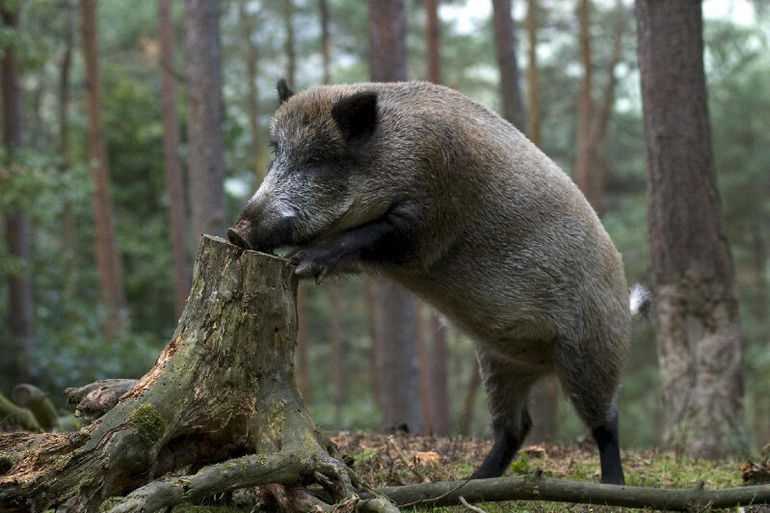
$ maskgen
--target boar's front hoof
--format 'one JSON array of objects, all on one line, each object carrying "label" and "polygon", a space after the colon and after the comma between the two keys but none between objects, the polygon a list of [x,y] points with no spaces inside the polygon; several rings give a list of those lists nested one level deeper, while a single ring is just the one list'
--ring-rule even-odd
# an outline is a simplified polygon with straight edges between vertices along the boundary
[{"label": "boar's front hoof", "polygon": [[301,278],[314,278],[318,284],[328,274],[332,272],[337,265],[339,257],[330,251],[321,249],[308,249],[299,251],[292,256],[291,261],[296,264],[295,275]]}]

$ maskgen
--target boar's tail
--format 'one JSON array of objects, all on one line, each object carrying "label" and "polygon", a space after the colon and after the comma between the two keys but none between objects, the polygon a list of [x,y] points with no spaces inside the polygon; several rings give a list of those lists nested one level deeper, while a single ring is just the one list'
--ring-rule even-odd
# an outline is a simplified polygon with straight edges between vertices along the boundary
[{"label": "boar's tail", "polygon": [[629,306],[632,316],[641,316],[645,318],[648,318],[652,304],[652,292],[646,287],[639,283],[635,283],[631,288],[629,295]]}]

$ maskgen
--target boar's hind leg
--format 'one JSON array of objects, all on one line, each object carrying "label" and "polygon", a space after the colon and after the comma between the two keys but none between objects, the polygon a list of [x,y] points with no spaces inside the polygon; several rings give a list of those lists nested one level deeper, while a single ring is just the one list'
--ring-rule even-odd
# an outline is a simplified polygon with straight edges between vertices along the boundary
[{"label": "boar's hind leg", "polygon": [[570,398],[578,413],[591,430],[600,454],[602,483],[615,484],[625,484],[619,449],[618,416],[615,399],[620,373],[615,359],[609,358],[607,354],[579,354],[581,349],[596,347],[588,343],[577,345],[569,345],[557,354],[557,364],[560,380],[565,391]]},{"label": "boar's hind leg", "polygon": [[497,477],[503,474],[516,454],[530,430],[532,423],[527,407],[527,398],[529,390],[538,377],[522,369],[485,355],[480,350],[479,361],[488,398],[494,436],[494,445],[482,464],[471,476],[475,479]]}]

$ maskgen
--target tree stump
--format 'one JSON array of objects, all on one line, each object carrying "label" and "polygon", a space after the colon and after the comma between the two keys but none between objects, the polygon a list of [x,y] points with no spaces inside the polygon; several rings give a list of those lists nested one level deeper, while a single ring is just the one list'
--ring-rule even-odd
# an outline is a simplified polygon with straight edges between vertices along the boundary
[{"label": "tree stump", "polygon": [[[296,331],[296,282],[291,265],[284,259],[241,249],[218,238],[204,236],[196,262],[191,292],[175,332],[153,367],[104,415],[77,433],[40,434],[34,433],[11,433],[0,436],[0,512],[38,512],[57,507],[69,512],[151,512],[181,502],[244,486],[272,483],[290,485],[319,481],[337,502],[356,497],[347,466],[329,456],[296,389],[292,370]],[[389,509],[391,505],[378,498],[368,509]]]}]

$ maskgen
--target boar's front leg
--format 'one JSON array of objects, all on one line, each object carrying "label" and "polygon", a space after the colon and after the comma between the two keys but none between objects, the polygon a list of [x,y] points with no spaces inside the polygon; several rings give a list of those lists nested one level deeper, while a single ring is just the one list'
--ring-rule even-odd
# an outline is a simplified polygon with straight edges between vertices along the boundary
[{"label": "boar's front leg", "polygon": [[402,205],[392,209],[380,219],[346,231],[331,239],[300,250],[292,256],[292,260],[297,266],[295,272],[299,277],[320,279],[335,272],[355,270],[359,263],[377,264],[398,263],[408,260],[414,251],[414,229],[416,222],[412,209]]}]

